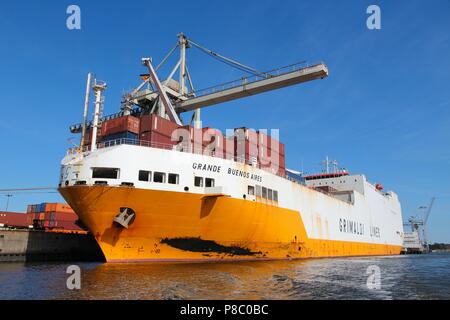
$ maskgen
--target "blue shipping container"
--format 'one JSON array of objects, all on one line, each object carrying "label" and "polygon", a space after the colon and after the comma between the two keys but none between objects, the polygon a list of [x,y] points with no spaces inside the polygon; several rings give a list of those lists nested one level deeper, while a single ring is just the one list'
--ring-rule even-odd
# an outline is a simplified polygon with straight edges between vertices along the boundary
[{"label": "blue shipping container", "polygon": [[102,142],[104,142],[121,139],[138,140],[138,135],[132,132],[126,131],[127,132],[122,132],[109,135],[102,138]]}]

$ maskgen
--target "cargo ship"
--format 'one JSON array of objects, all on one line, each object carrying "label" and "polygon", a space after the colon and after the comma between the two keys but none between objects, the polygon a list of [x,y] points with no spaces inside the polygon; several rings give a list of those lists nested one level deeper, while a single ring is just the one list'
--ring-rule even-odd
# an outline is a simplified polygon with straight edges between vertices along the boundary
[{"label": "cargo ship", "polygon": [[[402,211],[398,196],[393,191],[385,192],[380,184],[373,184],[362,174],[352,174],[327,161],[324,172],[306,176],[285,167],[285,146],[280,141],[276,130],[253,130],[245,127],[228,130],[225,135],[219,130],[202,126],[200,110],[205,107],[284,87],[327,77],[328,69],[324,63],[312,64],[301,63],[263,73],[205,48],[179,33],[177,44],[156,68],[148,57],[141,60],[147,72],[141,75],[142,84],[123,96],[120,113],[103,117],[103,94],[107,84],[88,77],[83,122],[70,128],[72,133],[81,133],[80,145],[70,149],[62,161],[59,191],[94,236],[108,262],[145,261],[178,261],[187,262],[289,259],[316,257],[395,255],[400,253],[403,241]],[[248,77],[204,90],[195,91],[186,63],[186,49],[195,47],[212,56],[249,73]],[[181,52],[178,62],[166,80],[161,81],[156,71],[177,49]],[[91,90],[95,93],[94,117],[91,121],[86,120]],[[181,115],[192,111],[191,124],[183,123]],[[178,69],[178,82],[172,78]]]}]

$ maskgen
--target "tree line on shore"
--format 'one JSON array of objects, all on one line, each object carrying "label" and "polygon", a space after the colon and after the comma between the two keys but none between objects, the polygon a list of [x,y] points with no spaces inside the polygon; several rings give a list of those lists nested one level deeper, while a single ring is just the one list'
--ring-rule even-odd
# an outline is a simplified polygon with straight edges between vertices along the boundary
[{"label": "tree line on shore", "polygon": [[435,244],[431,244],[430,247],[431,250],[450,250],[450,244],[442,243],[433,243]]}]

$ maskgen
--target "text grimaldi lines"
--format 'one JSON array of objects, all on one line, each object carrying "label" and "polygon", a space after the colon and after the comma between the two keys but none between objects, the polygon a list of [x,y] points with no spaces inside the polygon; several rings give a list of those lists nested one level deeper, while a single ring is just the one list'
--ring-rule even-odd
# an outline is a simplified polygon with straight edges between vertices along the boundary
[{"label": "text grimaldi lines", "polygon": [[[343,233],[348,233],[358,235],[365,235],[365,224],[357,221],[349,220],[344,218],[340,218],[339,221],[339,231]],[[380,238],[380,228],[376,226],[371,226],[370,225],[369,230],[370,237],[376,238]]]}]

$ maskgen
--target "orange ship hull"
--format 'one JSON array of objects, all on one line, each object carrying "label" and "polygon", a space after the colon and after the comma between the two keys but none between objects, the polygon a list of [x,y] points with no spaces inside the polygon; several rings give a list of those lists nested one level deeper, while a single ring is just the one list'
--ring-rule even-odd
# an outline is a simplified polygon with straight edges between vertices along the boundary
[{"label": "orange ship hull", "polygon": [[[108,262],[137,261],[203,261],[289,259],[297,258],[377,255],[392,255],[401,253],[401,246],[354,242],[314,239],[308,238],[299,212],[255,201],[242,200],[223,196],[210,197],[199,194],[139,189],[126,187],[94,186],[73,186],[59,188],[60,192],[84,223],[94,235]],[[118,213],[120,207],[131,207],[136,213],[136,217],[132,225],[127,229],[117,225],[112,221]]]}]

